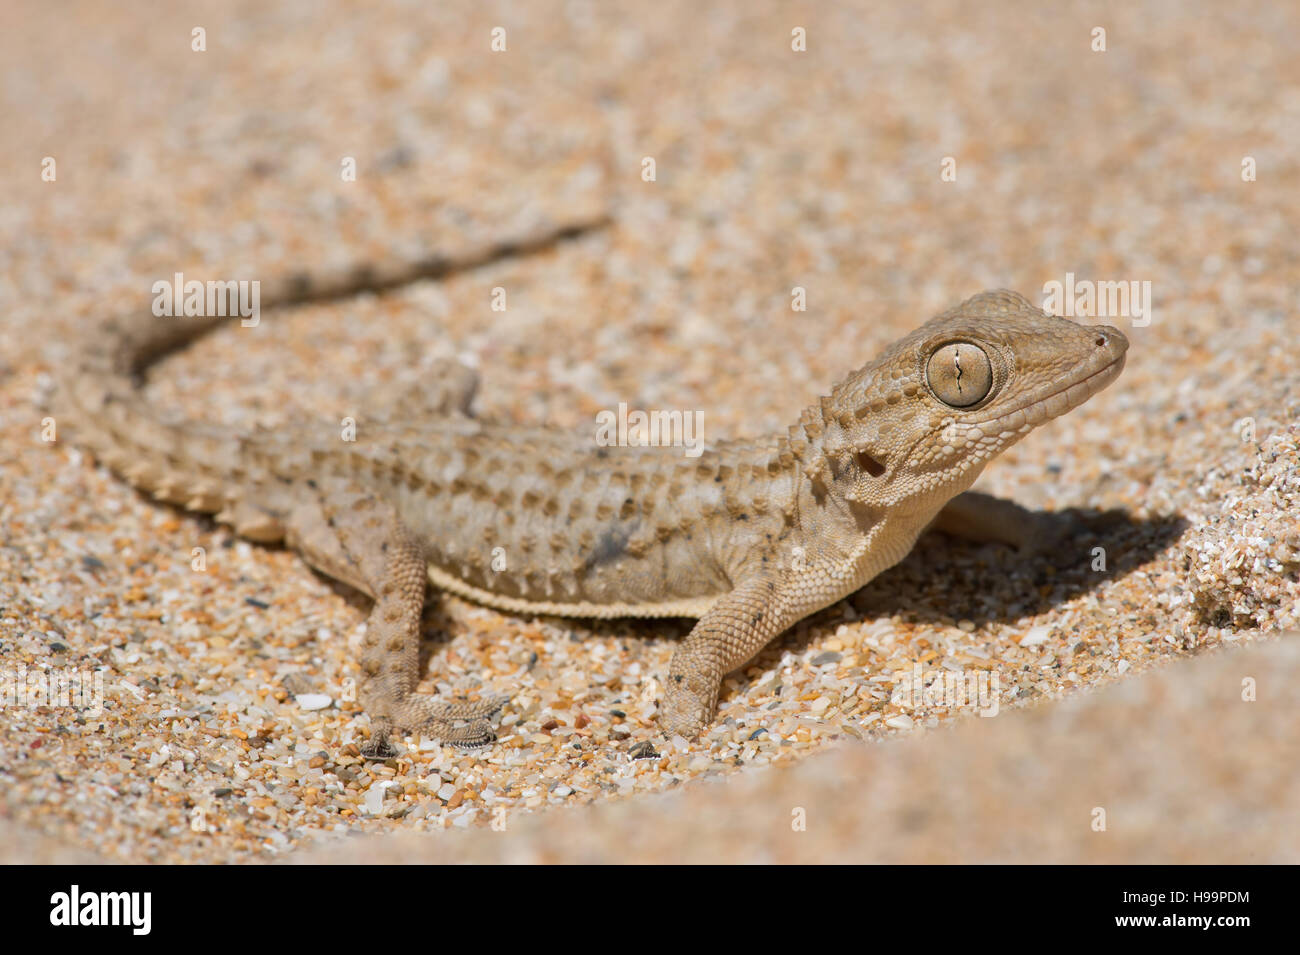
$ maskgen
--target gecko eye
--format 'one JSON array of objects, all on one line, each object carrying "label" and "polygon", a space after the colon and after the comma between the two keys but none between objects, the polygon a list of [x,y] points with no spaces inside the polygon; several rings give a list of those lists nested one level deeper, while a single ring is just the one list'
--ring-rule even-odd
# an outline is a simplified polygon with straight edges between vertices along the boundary
[{"label": "gecko eye", "polygon": [[951,407],[966,407],[976,404],[987,396],[992,384],[992,369],[988,357],[979,347],[967,342],[952,342],[941,347],[931,355],[926,368],[927,384],[936,397]]}]

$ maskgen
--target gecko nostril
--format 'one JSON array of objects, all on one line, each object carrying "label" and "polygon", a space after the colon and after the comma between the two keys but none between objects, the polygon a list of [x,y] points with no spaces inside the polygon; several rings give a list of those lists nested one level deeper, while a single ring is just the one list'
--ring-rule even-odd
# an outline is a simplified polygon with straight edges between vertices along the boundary
[{"label": "gecko nostril", "polygon": [[1099,335],[1095,342],[1098,347],[1103,347],[1107,344],[1108,340],[1104,335]]}]

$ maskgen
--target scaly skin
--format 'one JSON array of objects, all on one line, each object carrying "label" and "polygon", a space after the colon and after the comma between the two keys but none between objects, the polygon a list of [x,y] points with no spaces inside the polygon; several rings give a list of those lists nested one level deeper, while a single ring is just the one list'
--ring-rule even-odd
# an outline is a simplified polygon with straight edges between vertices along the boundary
[{"label": "scaly skin", "polygon": [[[990,292],[974,297],[902,338],[808,409],[788,432],[765,440],[722,442],[693,459],[672,448],[601,448],[590,435],[481,422],[467,413],[477,379],[463,366],[445,365],[439,381],[395,404],[382,419],[360,421],[355,442],[343,442],[331,426],[245,436],[189,422],[164,422],[141,399],[134,380],[150,362],[212,328],[220,319],[155,318],[147,311],[106,323],[66,374],[62,390],[83,442],[132,483],[161,499],[215,514],[251,540],[288,543],[312,565],[374,598],[362,659],[361,702],[373,720],[368,755],[387,756],[389,735],[400,728],[468,746],[492,741],[491,719],[505,701],[447,702],[416,693],[420,617],[428,579],[441,588],[510,612],[590,617],[695,616],[700,620],[672,657],[660,717],[663,731],[695,738],[714,716],[721,679],[795,622],[853,592],[904,556],[927,525],[1024,544],[1034,521],[1015,505],[966,492],[987,462],[1037,425],[1080,404],[1120,374],[1127,342],[1120,332],[1048,316],[1012,292]],[[263,284],[264,309],[376,289],[540,247],[601,223],[595,220],[546,229],[457,257]]]}]

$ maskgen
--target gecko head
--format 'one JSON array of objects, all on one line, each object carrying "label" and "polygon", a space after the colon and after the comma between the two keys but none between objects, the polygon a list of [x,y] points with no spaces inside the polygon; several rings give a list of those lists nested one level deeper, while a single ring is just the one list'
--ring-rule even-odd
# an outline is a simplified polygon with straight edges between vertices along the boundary
[{"label": "gecko head", "polygon": [[1086,326],[1046,314],[1014,292],[984,292],[947,311],[887,348],[879,358],[842,382],[791,431],[803,430],[802,458],[812,479],[841,490],[848,501],[872,507],[929,506],[970,487],[986,463],[1035,427],[1078,406],[1115,379],[1123,368],[1128,342],[1124,335],[1110,326]]}]

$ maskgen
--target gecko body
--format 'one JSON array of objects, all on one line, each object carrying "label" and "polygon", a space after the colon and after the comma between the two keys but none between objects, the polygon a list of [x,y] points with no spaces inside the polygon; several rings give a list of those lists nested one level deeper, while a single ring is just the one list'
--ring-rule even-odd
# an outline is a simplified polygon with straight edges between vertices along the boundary
[{"label": "gecko body", "polygon": [[[390,734],[408,730],[463,745],[490,743],[502,700],[449,701],[417,692],[420,618],[428,584],[510,613],[581,617],[688,616],[699,620],[672,656],[659,718],[663,731],[695,738],[714,717],[721,680],[798,620],[841,599],[904,557],[927,526],[1021,543],[1033,519],[1014,504],[966,492],[988,461],[1041,423],[1073,409],[1113,380],[1123,367],[1127,341],[1119,331],[1048,316],[1017,294],[1003,291],[979,294],[905,335],[806,409],[789,430],[765,438],[718,442],[691,458],[672,448],[600,447],[593,435],[494,423],[469,414],[477,377],[465,367],[448,363],[414,401],[365,423],[351,443],[321,426],[248,435],[160,417],[142,398],[137,382],[150,363],[215,326],[221,319],[161,319],[145,312],[108,321],[79,353],[62,385],[80,441],[136,486],[162,500],[214,514],[250,540],[287,543],[314,567],[373,598],[362,654],[360,701],[373,720],[368,755],[388,755]],[[265,309],[380,289],[546,245],[599,223],[540,228],[505,244],[456,256],[313,277],[291,276],[262,289]]]}]

